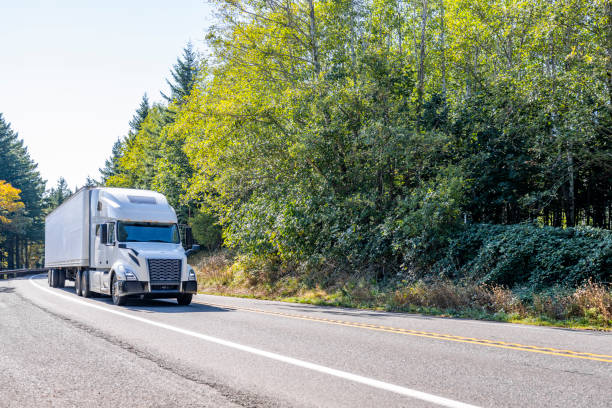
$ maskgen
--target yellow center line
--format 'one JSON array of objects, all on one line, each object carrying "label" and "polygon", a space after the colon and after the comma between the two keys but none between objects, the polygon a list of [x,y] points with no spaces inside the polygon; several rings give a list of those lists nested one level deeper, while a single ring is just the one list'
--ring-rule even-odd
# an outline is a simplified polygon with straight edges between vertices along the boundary
[{"label": "yellow center line", "polygon": [[349,327],[407,335],[464,343],[529,352],[551,355],[612,363],[612,355],[597,354],[530,345],[526,345],[495,340],[483,339],[431,332],[407,329],[364,323],[339,320],[280,312],[218,304],[208,302],[196,301],[200,304],[233,310],[250,312],[254,313],[279,316],[287,318],[319,322]]}]

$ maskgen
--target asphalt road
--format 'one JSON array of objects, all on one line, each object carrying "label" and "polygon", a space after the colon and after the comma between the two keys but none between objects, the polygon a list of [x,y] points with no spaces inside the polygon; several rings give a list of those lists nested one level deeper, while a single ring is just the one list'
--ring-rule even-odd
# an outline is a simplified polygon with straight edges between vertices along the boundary
[{"label": "asphalt road", "polygon": [[612,334],[379,312],[198,295],[192,305],[184,308],[171,301],[131,301],[125,307],[115,307],[109,298],[84,299],[76,296],[72,288],[50,289],[44,277],[0,281],[0,407],[46,406],[113,407],[131,406],[146,407],[224,407],[237,406],[260,407],[441,407],[612,407]]}]

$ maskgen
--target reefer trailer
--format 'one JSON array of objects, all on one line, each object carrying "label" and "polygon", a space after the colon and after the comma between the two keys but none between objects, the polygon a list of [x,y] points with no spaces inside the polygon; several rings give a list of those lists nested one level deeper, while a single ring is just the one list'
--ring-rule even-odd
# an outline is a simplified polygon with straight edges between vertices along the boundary
[{"label": "reefer trailer", "polygon": [[185,251],[181,244],[176,214],[162,194],[146,190],[115,188],[83,188],[74,194],[45,218],[45,266],[48,270],[48,282],[51,287],[64,287],[66,280],[74,281],[77,295],[87,297],[97,294],[111,295],[114,304],[123,305],[128,297],[167,298],[176,298],[179,304],[188,306],[197,290],[196,276],[192,267],[187,264],[187,256],[192,249]]}]

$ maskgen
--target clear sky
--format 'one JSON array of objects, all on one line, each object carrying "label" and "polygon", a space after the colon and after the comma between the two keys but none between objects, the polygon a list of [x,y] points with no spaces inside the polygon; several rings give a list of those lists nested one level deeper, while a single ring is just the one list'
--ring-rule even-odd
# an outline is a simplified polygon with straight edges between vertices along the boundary
[{"label": "clear sky", "polygon": [[213,22],[212,6],[204,0],[112,0],[96,1],[84,0],[62,1],[0,0],[0,111],[26,144],[48,187],[54,186],[60,176],[65,177],[71,189],[84,184],[87,176],[99,178],[99,169],[110,155],[113,142],[128,132],[128,124],[146,91],[151,101],[161,101],[160,90],[167,94],[166,78],[170,76],[169,70],[190,39],[197,51],[204,52],[206,48],[204,38],[207,29]]}]

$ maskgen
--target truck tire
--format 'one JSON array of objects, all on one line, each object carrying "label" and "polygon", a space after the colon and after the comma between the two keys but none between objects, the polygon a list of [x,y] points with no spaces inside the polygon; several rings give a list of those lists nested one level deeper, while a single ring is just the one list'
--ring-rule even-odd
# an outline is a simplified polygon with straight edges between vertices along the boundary
[{"label": "truck tire", "polygon": [[48,270],[48,286],[51,287],[52,287],[52,270]]},{"label": "truck tire", "polygon": [[81,274],[81,295],[86,298],[92,297],[91,296],[89,277],[89,272],[88,270],[84,270]]},{"label": "truck tire", "polygon": [[75,293],[78,295],[76,296],[80,296],[82,295],[81,288],[82,279],[81,275],[81,271],[77,271],[76,270],[74,279],[75,289]]},{"label": "truck tire", "polygon": [[187,294],[183,293],[178,296],[177,297],[177,303],[182,306],[186,306],[190,304],[192,300],[192,296],[193,296],[191,293]]},{"label": "truck tire", "polygon": [[111,294],[112,300],[114,305],[120,306],[125,305],[127,298],[126,296],[120,296],[117,294],[118,290],[118,283],[115,275],[113,274],[111,282]]},{"label": "truck tire", "polygon": [[58,277],[58,287],[60,288],[64,288],[65,286],[66,274],[64,270],[59,270],[57,271]]},{"label": "truck tire", "polygon": [[54,288],[58,287],[58,270],[53,269],[49,271],[50,277],[50,287]]}]

